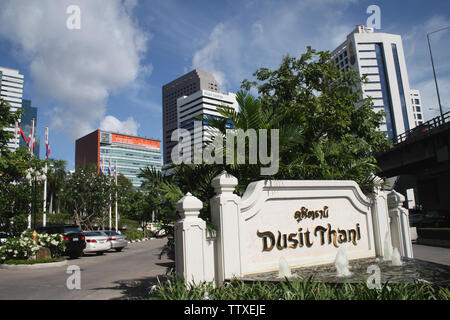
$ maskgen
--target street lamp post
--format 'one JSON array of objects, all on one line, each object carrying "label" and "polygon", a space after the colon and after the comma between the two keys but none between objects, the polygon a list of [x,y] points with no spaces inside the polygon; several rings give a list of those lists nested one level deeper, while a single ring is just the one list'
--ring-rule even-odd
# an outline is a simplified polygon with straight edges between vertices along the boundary
[{"label": "street lamp post", "polygon": [[[37,204],[37,186],[38,182],[43,181],[43,182],[47,180],[46,174],[46,170],[42,170],[42,172],[38,170],[34,170],[30,168],[27,173],[26,178],[30,185],[30,188],[33,194],[33,198],[31,203],[30,204],[30,214],[32,213],[34,218],[33,229],[36,230],[36,226]],[[29,228],[31,228],[31,225],[29,220]]]},{"label": "street lamp post", "polygon": [[427,37],[430,54],[433,71],[433,72],[435,83],[437,94],[440,112],[442,121],[443,121],[443,111],[440,96],[438,84],[436,74],[433,56],[432,52],[430,39],[430,35],[435,33],[449,29],[450,29],[450,26],[448,26],[429,33],[428,32]]}]

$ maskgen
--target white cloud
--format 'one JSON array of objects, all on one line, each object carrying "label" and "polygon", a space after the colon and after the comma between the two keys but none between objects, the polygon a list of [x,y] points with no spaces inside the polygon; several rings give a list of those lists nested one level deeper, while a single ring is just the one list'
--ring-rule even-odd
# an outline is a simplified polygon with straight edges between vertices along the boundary
[{"label": "white cloud", "polygon": [[[34,89],[40,97],[53,103],[52,117],[53,127],[62,129],[73,138],[77,138],[93,130],[105,116],[107,100],[109,96],[133,83],[141,70],[151,72],[151,66],[144,67],[140,65],[142,56],[145,52],[149,35],[139,30],[130,13],[137,4],[137,0],[111,0],[107,1],[93,0],[44,0],[40,1],[26,0],[3,0],[0,4],[0,20],[2,24],[0,35],[10,41],[20,49],[29,66]],[[66,26],[67,15],[66,8],[74,4],[81,8],[81,30],[69,30]]]},{"label": "white cloud", "polygon": [[[425,120],[428,120],[439,115],[439,107],[431,62],[429,49],[427,41],[427,33],[438,30],[444,26],[450,25],[450,21],[446,16],[436,15],[430,18],[423,23],[415,25],[402,37],[404,46],[408,69],[408,74],[411,88],[420,90],[421,94]],[[433,55],[437,72],[438,83],[443,111],[446,112],[450,110],[450,62],[447,57],[450,47],[450,30],[435,33],[430,36]]]},{"label": "white cloud", "polygon": [[101,121],[100,126],[100,130],[109,131],[114,133],[118,133],[136,136],[138,135],[139,124],[131,117],[124,121],[123,122],[113,116],[108,115]]},{"label": "white cloud", "polygon": [[[355,0],[304,0],[293,2],[254,1],[249,0],[243,5],[251,7],[258,6],[251,15],[255,19],[250,21],[248,12],[244,11],[224,21],[217,23],[211,32],[207,40],[198,47],[193,56],[191,68],[199,68],[213,74],[221,85],[221,90],[225,91],[231,87],[239,87],[242,80],[251,78],[253,73],[260,67],[275,68],[279,66],[282,56],[287,54],[298,57],[306,51],[306,46],[310,45],[317,50],[332,50],[345,40],[348,33],[352,31],[352,26],[342,21],[342,15],[348,5],[353,4]],[[327,22],[323,24],[318,24],[318,18]]]}]

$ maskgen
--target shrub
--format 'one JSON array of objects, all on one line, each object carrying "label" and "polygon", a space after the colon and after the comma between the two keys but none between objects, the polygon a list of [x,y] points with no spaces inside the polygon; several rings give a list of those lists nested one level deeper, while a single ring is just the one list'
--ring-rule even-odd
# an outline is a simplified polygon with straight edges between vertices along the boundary
[{"label": "shrub", "polygon": [[[126,239],[130,241],[133,240],[142,240],[144,237],[144,232],[140,230],[127,230],[120,232],[128,238]],[[145,233],[149,234],[150,232],[148,231]]]},{"label": "shrub", "polygon": [[61,235],[57,234],[52,235],[44,234],[38,234],[38,245],[35,244],[30,231],[25,231],[17,238],[9,238],[0,248],[0,263],[3,263],[7,260],[27,260],[36,255],[39,250],[39,246],[45,247],[50,249],[53,258],[59,258],[65,250],[65,243]]},{"label": "shrub", "polygon": [[246,283],[237,279],[215,288],[211,283],[204,283],[196,286],[192,285],[186,286],[182,279],[173,276],[168,280],[153,288],[151,296],[152,299],[175,300],[448,300],[450,296],[450,289],[443,287],[436,287],[418,282],[414,283],[385,283],[381,289],[369,289],[365,283],[350,283],[338,284],[322,283],[311,278],[303,279],[298,278],[276,282],[262,282]]}]

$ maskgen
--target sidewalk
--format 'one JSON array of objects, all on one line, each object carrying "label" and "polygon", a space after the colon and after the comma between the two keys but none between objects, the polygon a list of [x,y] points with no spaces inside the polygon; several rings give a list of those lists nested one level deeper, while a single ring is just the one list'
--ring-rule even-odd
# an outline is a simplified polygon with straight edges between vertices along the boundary
[{"label": "sidewalk", "polygon": [[414,258],[417,259],[437,263],[450,266],[450,248],[435,247],[415,244],[413,244],[413,250]]}]

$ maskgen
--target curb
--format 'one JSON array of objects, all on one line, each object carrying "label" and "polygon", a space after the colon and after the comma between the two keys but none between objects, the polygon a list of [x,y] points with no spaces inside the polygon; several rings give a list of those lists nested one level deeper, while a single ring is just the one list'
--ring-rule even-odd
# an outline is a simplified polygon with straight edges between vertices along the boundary
[{"label": "curb", "polygon": [[51,263],[47,263],[28,265],[0,265],[0,270],[22,270],[37,269],[41,269],[64,266],[68,264],[68,260],[63,260],[65,261]]},{"label": "curb", "polygon": [[128,241],[129,244],[133,243],[142,242],[149,241],[154,239],[156,238],[143,238],[145,239],[138,240],[134,240]]}]

